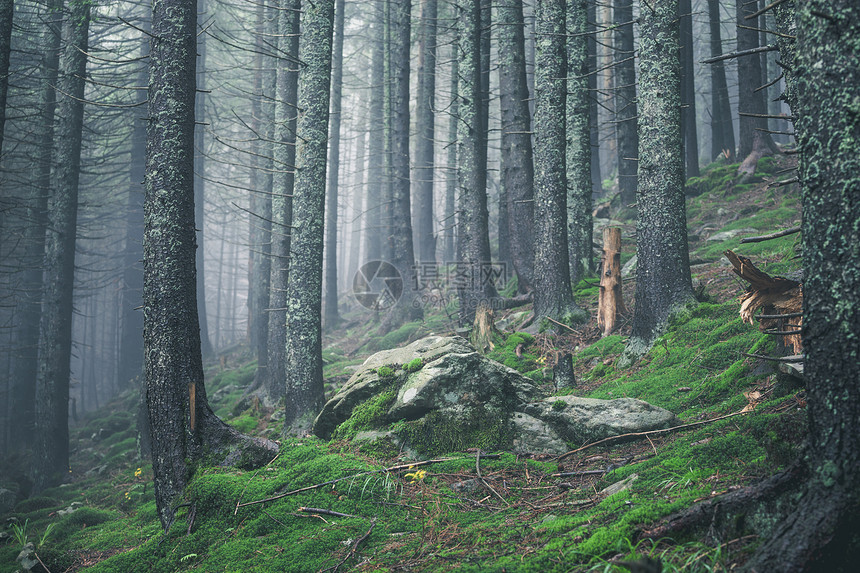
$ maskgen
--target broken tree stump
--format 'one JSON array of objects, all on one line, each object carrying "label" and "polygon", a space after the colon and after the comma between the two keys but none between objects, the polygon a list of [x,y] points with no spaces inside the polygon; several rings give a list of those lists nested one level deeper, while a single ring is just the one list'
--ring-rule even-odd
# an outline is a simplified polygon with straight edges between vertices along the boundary
[{"label": "broken tree stump", "polygon": [[[790,354],[802,355],[801,329],[802,321],[802,283],[782,277],[774,277],[760,270],[746,257],[737,254],[730,250],[724,253],[733,266],[733,272],[750,284],[739,299],[741,303],[740,314],[744,322],[754,325],[754,320],[759,320],[759,329],[763,332],[780,336],[784,346]],[[754,316],[760,308],[763,314]]]},{"label": "broken tree stump", "polygon": [[597,319],[597,324],[604,337],[609,335],[614,329],[619,315],[626,311],[623,299],[621,269],[621,228],[608,228],[603,229],[603,253],[602,257]]}]

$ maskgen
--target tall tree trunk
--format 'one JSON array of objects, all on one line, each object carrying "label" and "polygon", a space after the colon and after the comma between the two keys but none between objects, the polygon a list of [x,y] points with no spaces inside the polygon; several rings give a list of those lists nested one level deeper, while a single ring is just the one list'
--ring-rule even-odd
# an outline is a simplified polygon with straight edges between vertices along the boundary
[{"label": "tall tree trunk", "polygon": [[589,120],[591,156],[591,170],[592,192],[602,194],[602,178],[600,160],[600,149],[598,115],[597,70],[596,11],[596,0],[589,0],[587,4],[587,29],[589,33],[587,37],[588,59]]},{"label": "tall tree trunk", "polygon": [[36,392],[37,367],[43,292],[43,275],[46,233],[48,225],[48,200],[51,194],[51,173],[56,103],[56,85],[58,76],[63,0],[49,0],[41,17],[43,21],[42,36],[40,40],[42,54],[40,68],[38,125],[35,136],[36,146],[34,162],[35,177],[33,185],[29,188],[26,203],[26,216],[27,224],[24,231],[25,252],[23,261],[24,271],[18,305],[17,345],[18,351],[15,361],[15,373],[13,379],[13,403],[10,439],[12,443],[27,444],[32,441],[34,422],[34,407]]},{"label": "tall tree trunk", "polygon": [[[391,74],[391,150],[390,159],[391,217],[389,261],[397,268],[405,284],[412,282],[410,278],[415,266],[410,200],[409,96],[411,9],[411,0],[401,0],[392,4],[390,8],[391,52],[390,68]],[[383,330],[393,329],[407,321],[420,319],[423,315],[419,302],[419,294],[416,289],[404,288],[401,296],[391,309],[383,324]]]},{"label": "tall tree trunk", "polygon": [[[457,220],[456,207],[456,193],[458,181],[457,152],[457,146],[459,111],[459,43],[456,37],[451,41],[451,87],[449,109],[447,160],[447,167],[445,205],[445,213],[443,221],[444,245],[444,262],[449,263],[454,262],[456,258],[456,224]],[[454,7],[455,12],[459,9]]]},{"label": "tall tree trunk", "polygon": [[269,310],[266,393],[271,400],[277,402],[286,395],[286,363],[287,323],[286,298],[289,270],[293,213],[293,197],[295,177],[298,76],[299,24],[300,0],[282,0],[278,16],[278,45],[280,57],[277,63],[275,110],[275,125],[273,151],[272,240]]},{"label": "tall tree trunk", "polygon": [[166,529],[173,519],[173,506],[190,479],[194,467],[204,455],[217,457],[236,447],[244,451],[238,457],[246,468],[267,463],[278,447],[272,442],[244,437],[217,418],[209,407],[203,381],[200,329],[197,315],[195,263],[196,237],[194,222],[194,127],[197,19],[196,1],[192,0],[153,0],[152,37],[150,64],[144,251],[144,337],[147,405],[149,417],[156,504],[161,523]]},{"label": "tall tree trunk", "polygon": [[640,65],[639,180],[637,234],[637,280],[632,336],[627,348],[632,355],[639,355],[645,351],[664,328],[670,315],[693,300],[687,243],[680,117],[680,67],[677,17],[678,1],[654,3],[654,10],[643,9],[640,37],[641,60]]},{"label": "tall tree trunk", "polygon": [[6,115],[6,104],[8,89],[8,77],[10,64],[12,27],[14,12],[14,0],[0,0],[0,155],[2,155],[3,144]]},{"label": "tall tree trunk", "polygon": [[369,130],[370,134],[368,168],[367,205],[365,216],[366,261],[380,260],[383,256],[382,238],[383,234],[382,216],[384,212],[382,204],[383,168],[383,159],[384,147],[383,143],[384,73],[384,5],[387,0],[374,0],[374,18],[371,33],[372,40],[370,101],[369,108]]},{"label": "tall tree trunk", "polygon": [[351,223],[351,240],[346,267],[347,271],[347,288],[351,288],[353,278],[359,267],[364,228],[368,223],[364,213],[367,207],[365,202],[366,192],[366,146],[367,132],[360,132],[357,136],[357,143],[355,153],[355,171],[359,175],[354,187],[355,191],[352,198],[352,209],[350,217]]},{"label": "tall tree trunk", "polygon": [[249,201],[251,213],[249,223],[249,266],[248,321],[249,339],[257,364],[253,389],[265,384],[268,372],[268,341],[269,305],[272,258],[272,222],[273,163],[274,117],[277,72],[276,64],[270,56],[265,55],[266,44],[269,40],[265,37],[266,33],[277,36],[277,7],[267,7],[262,3],[256,7],[256,26],[259,31],[256,37],[254,96],[252,103],[253,131],[261,136],[252,143],[253,163]]},{"label": "tall tree trunk", "polygon": [[501,169],[500,180],[503,194],[507,200],[507,205],[511,258],[518,277],[518,289],[522,294],[531,291],[534,269],[534,242],[532,225],[534,209],[534,173],[529,96],[526,73],[523,8],[522,0],[501,0],[497,5],[497,40],[501,128]]},{"label": "tall tree trunk", "polygon": [[[564,0],[538,0],[536,8],[535,147],[535,211],[534,215],[535,243],[534,314],[542,329],[553,328],[549,323],[549,319],[569,325],[584,319],[586,314],[574,303],[571,288],[567,231],[566,136],[566,9]],[[560,358],[554,369],[555,384],[559,387],[572,386],[574,382],[570,354]]]},{"label": "tall tree trunk", "polygon": [[[759,158],[776,153],[777,149],[767,129],[767,119],[763,117],[752,117],[767,115],[767,109],[763,92],[755,90],[762,85],[761,57],[757,54],[740,57],[738,61],[738,107],[740,127],[738,156],[743,158],[738,170],[739,174],[754,174]],[[759,43],[758,33],[753,29],[757,20],[747,20],[746,16],[756,13],[757,7],[756,2],[747,3],[741,0],[737,1],[737,51],[743,51],[758,47]]]},{"label": "tall tree trunk", "polygon": [[338,310],[337,235],[341,135],[343,76],[344,9],[344,0],[336,0],[332,59],[330,128],[328,172],[328,186],[326,200],[325,283],[324,325],[329,329],[333,329],[340,320]]},{"label": "tall tree trunk", "polygon": [[685,154],[685,161],[686,167],[685,178],[696,177],[700,175],[698,159],[698,141],[696,119],[694,63],[693,24],[691,0],[680,0],[679,5],[681,52],[682,67],[681,72],[682,137]]},{"label": "tall tree trunk", "polygon": [[334,0],[319,0],[304,6],[302,13],[299,59],[302,65],[299,76],[298,108],[299,112],[296,137],[296,173],[293,209],[294,226],[292,234],[286,304],[288,332],[286,350],[287,395],[284,431],[297,433],[308,429],[324,402],[321,345],[321,320],[323,232],[326,162],[326,143],[328,135]]},{"label": "tall tree trunk", "polygon": [[[123,272],[121,296],[122,327],[121,332],[119,372],[119,382],[124,389],[134,377],[140,377],[143,371],[143,314],[141,310],[142,305],[143,271],[141,263],[143,255],[143,183],[145,175],[146,121],[140,115],[139,108],[135,108],[134,114],[129,166],[129,192],[127,206],[125,244],[123,259]],[[137,104],[141,107],[145,105],[147,96],[146,91],[140,90],[137,94]],[[140,50],[142,58],[149,55],[149,41],[143,41]],[[145,85],[146,81],[145,69],[140,72],[140,85]]]},{"label": "tall tree trunk", "polygon": [[[716,159],[720,154],[724,154],[729,162],[734,160],[736,146],[724,62],[720,61],[711,64],[711,115],[712,149],[711,158]],[[712,58],[723,54],[721,34],[720,0],[708,0],[710,32],[710,54]]]},{"label": "tall tree trunk", "polygon": [[486,303],[497,296],[494,284],[484,278],[482,272],[491,262],[488,226],[487,193],[487,121],[486,112],[488,108],[480,101],[484,96],[482,78],[481,32],[482,16],[482,0],[471,0],[465,4],[459,18],[460,30],[459,95],[458,166],[459,200],[458,211],[458,277],[461,273],[465,280],[457,286],[460,307],[459,318],[462,325],[471,325],[478,306]]},{"label": "tall tree trunk", "polygon": [[593,267],[593,244],[591,160],[589,117],[589,100],[587,76],[587,9],[585,0],[569,0],[566,14],[568,77],[567,81],[566,126],[567,130],[566,171],[568,194],[567,206],[568,244],[570,262],[571,282],[575,286]]},{"label": "tall tree trunk", "polygon": [[[206,185],[204,177],[205,173],[205,112],[206,33],[201,33],[198,37],[197,48],[198,66],[202,79],[200,89],[196,94],[195,105],[195,114],[197,121],[195,125],[195,145],[199,152],[194,157],[194,184],[195,224],[198,230],[197,243],[197,296],[198,314],[201,333],[201,347],[203,356],[208,357],[214,354],[208,327],[208,320],[206,308],[205,267],[205,245],[204,241],[205,227],[205,191]],[[196,0],[198,12],[198,27],[203,30],[206,14],[206,0]],[[221,296],[220,291],[217,296]]]},{"label": "tall tree trunk", "polygon": [[856,49],[860,18],[860,6],[849,0],[808,0],[798,3],[796,61],[783,51],[780,59],[795,66],[798,108],[791,110],[799,117],[796,127],[800,152],[799,173],[803,211],[804,278],[803,293],[803,344],[806,357],[804,372],[808,394],[808,443],[803,461],[809,466],[809,479],[795,485],[788,517],[778,521],[774,531],[748,563],[748,569],[808,572],[853,570],[857,564],[860,505],[860,434],[855,430],[860,424],[860,389],[856,382],[860,376],[860,339],[856,335],[860,319],[860,252],[857,247],[860,242],[860,206],[856,191],[860,182],[856,147],[860,133],[855,108],[860,94],[860,52]]},{"label": "tall tree trunk", "polygon": [[34,491],[38,492],[58,483],[69,470],[69,393],[75,263],[75,249],[77,234],[78,188],[80,173],[83,120],[83,105],[89,34],[90,2],[71,0],[59,92],[66,94],[60,102],[57,147],[56,192],[51,205],[46,257],[45,292],[40,328],[39,367],[36,384],[34,465],[33,470]]},{"label": "tall tree trunk", "polygon": [[417,244],[417,260],[424,263],[432,263],[436,261],[436,240],[434,232],[434,158],[435,136],[436,47],[438,2],[434,0],[421,0],[421,30],[419,34],[418,61],[418,76],[416,118],[415,189],[414,221]]},{"label": "tall tree trunk", "polygon": [[633,0],[617,0],[614,4],[614,19],[617,27],[614,32],[615,84],[615,136],[618,171],[618,183],[623,206],[632,205],[636,201],[638,158],[638,123],[637,106],[635,57],[633,26]]}]

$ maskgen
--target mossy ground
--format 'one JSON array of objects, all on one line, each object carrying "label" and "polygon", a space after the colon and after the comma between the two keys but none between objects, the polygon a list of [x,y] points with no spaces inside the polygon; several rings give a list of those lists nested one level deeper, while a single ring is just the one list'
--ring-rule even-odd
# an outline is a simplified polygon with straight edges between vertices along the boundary
[{"label": "mossy ground", "polygon": [[[407,568],[416,571],[624,571],[614,562],[647,553],[662,558],[665,571],[718,571],[742,562],[755,536],[712,547],[695,538],[636,542],[636,535],[670,513],[774,473],[794,460],[806,428],[803,391],[775,374],[768,366],[740,354],[772,352],[773,341],[739,319],[736,298],[744,286],[718,261],[727,247],[752,258],[770,273],[787,273],[799,267],[797,236],[740,246],[739,237],[719,244],[704,240],[706,234],[731,228],[756,228],[763,234],[794,225],[799,211],[792,186],[767,189],[761,181],[777,176],[787,159],[760,163],[760,180],[737,181],[730,166],[712,165],[697,182],[698,194],[687,201],[690,232],[703,240],[691,242],[691,259],[713,263],[693,268],[708,300],[675,320],[649,353],[631,369],[616,368],[630,326],[623,319],[617,334],[601,339],[592,322],[561,338],[512,332],[496,341],[491,357],[544,383],[546,365],[560,345],[573,352],[578,385],[568,392],[594,398],[636,397],[671,410],[685,422],[704,422],[698,426],[637,441],[591,448],[564,459],[506,453],[476,463],[475,452],[453,452],[447,461],[387,472],[377,470],[402,463],[395,451],[363,449],[347,439],[374,423],[393,396],[384,395],[363,405],[330,443],[307,439],[284,442],[281,454],[266,467],[246,472],[228,468],[204,468],[193,478],[171,531],[163,535],[156,515],[149,464],[136,459],[135,394],[130,391],[80,421],[73,430],[71,483],[19,503],[7,517],[27,524],[29,541],[43,542],[36,551],[51,571],[127,572],[132,571],[320,571],[344,561],[339,570],[384,571]],[[372,350],[404,344],[427,334],[454,331],[450,307],[427,310],[425,319],[381,336],[354,321],[326,338],[326,375],[331,393]],[[255,435],[278,433],[269,410],[241,398],[256,366],[242,350],[207,368],[207,391],[215,411],[236,427]],[[16,571],[19,544],[13,536],[0,542],[0,573]],[[574,287],[577,303],[593,312],[597,298],[596,277]],[[333,484],[238,509],[236,505],[335,480]],[[629,489],[608,497],[599,491],[637,473]],[[452,451],[485,446],[472,440],[451,440]],[[610,467],[620,466],[601,474],[555,475]],[[306,508],[328,509],[354,518],[307,512]],[[625,236],[623,259],[629,258],[635,245]],[[74,502],[82,504],[73,514],[58,514]],[[624,297],[631,302],[633,281],[626,281]],[[718,419],[753,404],[749,413]],[[401,365],[410,371],[424,365]]]}]

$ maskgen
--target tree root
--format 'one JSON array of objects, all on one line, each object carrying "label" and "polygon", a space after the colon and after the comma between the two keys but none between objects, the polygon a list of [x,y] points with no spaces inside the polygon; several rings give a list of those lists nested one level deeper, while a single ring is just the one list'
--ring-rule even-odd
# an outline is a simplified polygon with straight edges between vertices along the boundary
[{"label": "tree root", "polygon": [[701,502],[670,516],[661,525],[639,532],[638,539],[656,539],[675,536],[688,537],[704,537],[706,542],[717,546],[727,540],[754,533],[762,537],[768,536],[789,513],[800,490],[798,486],[805,483],[809,474],[807,466],[801,462],[795,462],[791,467],[752,486]]}]

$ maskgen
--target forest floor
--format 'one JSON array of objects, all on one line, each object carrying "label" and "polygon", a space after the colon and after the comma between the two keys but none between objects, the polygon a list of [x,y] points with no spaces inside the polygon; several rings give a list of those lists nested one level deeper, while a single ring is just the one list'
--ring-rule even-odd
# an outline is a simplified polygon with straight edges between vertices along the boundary
[{"label": "forest floor", "polygon": [[[791,157],[761,160],[757,177],[740,183],[734,175],[735,166],[713,166],[689,182],[688,213],[692,270],[701,304],[678,317],[645,357],[628,369],[615,367],[629,333],[629,316],[614,335],[601,338],[593,321],[562,338],[512,333],[528,317],[529,306],[496,317],[497,325],[512,329],[490,356],[519,370],[550,389],[545,367],[548,355],[561,346],[573,349],[577,383],[572,394],[593,398],[636,397],[670,410],[691,427],[645,439],[588,448],[565,458],[497,452],[476,458],[476,451],[452,452],[439,459],[419,463],[362,449],[348,441],[323,441],[310,437],[285,441],[277,458],[256,472],[218,467],[201,467],[184,495],[190,506],[180,508],[172,528],[164,534],[156,516],[150,463],[137,457],[135,392],[124,393],[98,411],[89,413],[72,428],[72,465],[68,483],[18,503],[5,519],[0,548],[0,572],[20,570],[15,557],[29,539],[41,561],[32,571],[70,572],[193,571],[627,571],[619,563],[650,555],[663,561],[663,571],[727,571],[742,563],[759,540],[754,530],[732,539],[715,539],[703,532],[685,532],[673,538],[649,539],[643,535],[669,514],[772,475],[795,459],[804,438],[806,420],[803,383],[775,372],[773,365],[743,355],[777,353],[775,339],[740,321],[737,298],[746,285],[736,278],[722,254],[727,248],[749,257],[767,273],[787,276],[801,268],[798,235],[741,246],[741,237],[772,232],[799,224],[800,208],[795,185],[768,185],[786,177]],[[343,325],[325,339],[326,379],[330,393],[372,352],[408,343],[430,333],[445,334],[455,330],[451,305],[426,308],[425,319],[382,335],[359,306],[346,311]],[[207,387],[213,409],[232,425],[249,434],[279,438],[282,421],[279,411],[241,396],[256,369],[248,349],[240,346],[206,367]],[[576,301],[594,315],[597,298],[596,277],[576,286]],[[623,263],[630,259],[635,248],[632,223],[624,220]],[[13,460],[5,460],[0,485],[14,482]],[[624,298],[632,308],[634,280],[624,282]],[[626,485],[615,494],[605,488]]]}]

